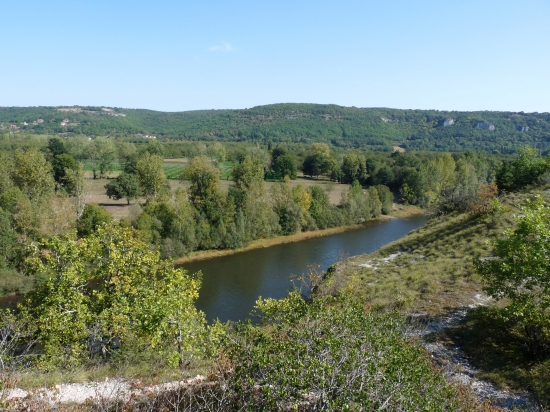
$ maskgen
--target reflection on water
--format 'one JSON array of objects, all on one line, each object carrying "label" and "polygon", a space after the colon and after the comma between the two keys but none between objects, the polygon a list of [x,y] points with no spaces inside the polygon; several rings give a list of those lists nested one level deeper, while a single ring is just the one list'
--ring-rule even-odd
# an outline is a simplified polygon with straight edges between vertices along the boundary
[{"label": "reflection on water", "polygon": [[294,243],[289,243],[212,259],[184,264],[183,267],[193,273],[201,270],[203,274],[203,283],[196,306],[205,313],[208,320],[220,319],[221,321],[246,319],[259,296],[277,298],[283,298],[292,287],[291,276],[300,276],[307,271],[308,265],[319,264],[324,269],[343,257],[373,252],[384,245],[400,238],[412,230],[424,225],[426,219],[422,217],[409,219],[394,219],[386,221],[369,223],[365,228],[329,236],[316,238]]}]

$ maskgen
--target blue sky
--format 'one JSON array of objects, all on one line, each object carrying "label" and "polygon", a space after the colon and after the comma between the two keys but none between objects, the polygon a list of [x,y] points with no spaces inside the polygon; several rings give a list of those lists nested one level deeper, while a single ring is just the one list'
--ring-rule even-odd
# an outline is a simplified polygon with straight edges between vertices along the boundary
[{"label": "blue sky", "polygon": [[77,105],[110,106],[171,111],[203,109],[243,108],[283,102],[330,103],[347,106],[453,110],[473,110],[550,111],[550,0],[506,1],[444,1],[324,1],[183,1],[102,1],[50,1],[4,0],[1,7],[2,15],[0,42],[0,106]]}]

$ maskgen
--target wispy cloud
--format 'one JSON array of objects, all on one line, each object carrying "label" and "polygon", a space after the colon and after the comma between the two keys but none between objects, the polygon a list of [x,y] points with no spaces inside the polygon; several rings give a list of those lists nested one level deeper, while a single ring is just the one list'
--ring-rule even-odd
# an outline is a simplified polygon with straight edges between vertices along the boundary
[{"label": "wispy cloud", "polygon": [[220,44],[212,46],[208,50],[212,52],[230,52],[234,51],[234,49],[232,45],[224,41],[223,40]]}]

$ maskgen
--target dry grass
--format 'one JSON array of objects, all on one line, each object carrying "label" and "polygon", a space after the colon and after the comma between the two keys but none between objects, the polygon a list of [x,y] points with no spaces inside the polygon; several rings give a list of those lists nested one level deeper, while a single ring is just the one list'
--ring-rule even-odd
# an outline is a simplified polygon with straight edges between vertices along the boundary
[{"label": "dry grass", "polygon": [[[88,194],[87,199],[88,203],[96,203],[102,206],[113,215],[115,219],[119,220],[124,217],[128,217],[130,212],[130,207],[124,199],[118,200],[109,199],[106,195],[104,186],[112,179],[119,175],[121,172],[113,172],[109,174],[107,178],[95,179],[92,178],[92,172],[86,171],[87,190]],[[312,179],[301,176],[291,182],[292,188],[300,184],[306,187],[316,185],[320,186],[325,190],[329,189],[329,199],[331,203],[335,205],[340,202],[342,194],[348,190],[349,185],[343,184],[339,184],[325,180],[317,179]],[[188,182],[177,180],[168,180],[173,194],[179,188],[187,189],[190,186]],[[233,182],[221,179],[220,184],[222,191],[227,192]],[[165,162],[172,160],[176,163],[185,163],[185,159],[165,159]],[[277,183],[271,182],[266,182],[267,191]],[[144,197],[132,202],[142,204],[146,201]]]},{"label": "dry grass", "polygon": [[164,163],[183,164],[189,164],[189,159],[187,158],[166,158],[168,159],[164,159]]}]

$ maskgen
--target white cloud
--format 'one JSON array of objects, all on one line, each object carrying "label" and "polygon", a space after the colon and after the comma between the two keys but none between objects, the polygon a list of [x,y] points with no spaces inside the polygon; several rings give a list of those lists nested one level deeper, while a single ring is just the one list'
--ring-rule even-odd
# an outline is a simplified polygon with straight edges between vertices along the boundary
[{"label": "white cloud", "polygon": [[232,45],[224,41],[223,40],[220,44],[212,46],[208,50],[212,52],[230,52],[234,51],[234,49]]}]

